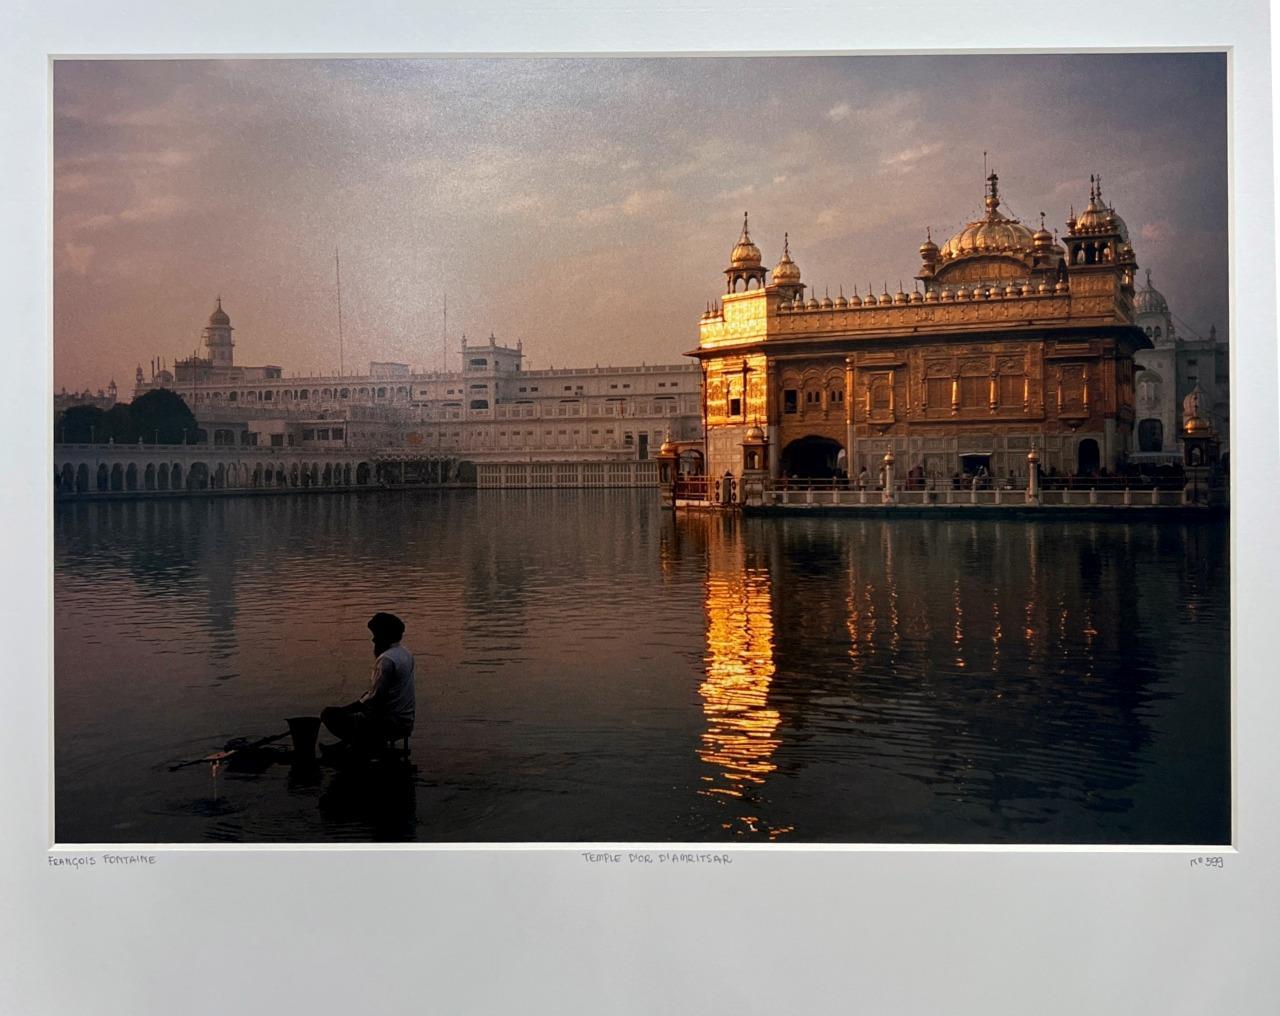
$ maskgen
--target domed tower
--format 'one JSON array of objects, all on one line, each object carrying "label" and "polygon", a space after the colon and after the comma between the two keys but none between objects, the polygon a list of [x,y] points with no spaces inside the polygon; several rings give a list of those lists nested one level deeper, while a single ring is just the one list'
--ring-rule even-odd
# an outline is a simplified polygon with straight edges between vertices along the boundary
[{"label": "domed tower", "polygon": [[233,349],[232,328],[229,317],[222,307],[220,295],[218,296],[215,309],[210,316],[203,333],[204,343],[208,351],[209,359],[213,367],[230,367],[233,363]]},{"label": "domed tower", "polygon": [[728,293],[736,292],[740,282],[743,290],[750,290],[754,281],[757,288],[764,288],[767,270],[763,267],[760,249],[749,238],[747,213],[744,211],[744,221],[741,234],[731,253],[729,266],[725,270]]},{"label": "domed tower", "polygon": [[[1090,200],[1085,210],[1077,217],[1073,215],[1068,221],[1069,231],[1066,238],[1070,274],[1074,276],[1113,276],[1118,280],[1120,290],[1129,296],[1133,296],[1134,275],[1137,266],[1126,223],[1113,209],[1103,201],[1100,177],[1090,176]],[[1092,291],[1099,291],[1095,285]]]},{"label": "domed tower", "polygon": [[1156,346],[1172,344],[1174,338],[1174,327],[1170,311],[1165,297],[1152,286],[1150,269],[1146,270],[1146,285],[1136,292],[1134,298],[1135,323],[1140,327]]},{"label": "domed tower", "polygon": [[784,233],[784,251],[780,260],[773,270],[773,282],[782,297],[787,300],[791,300],[802,297],[805,286],[801,282],[801,275],[799,267],[791,258],[789,251],[789,234]]},{"label": "domed tower", "polygon": [[919,248],[922,264],[921,268],[916,278],[925,282],[933,277],[937,269],[940,250],[937,245],[932,241],[931,228],[927,227],[926,232],[926,240]]}]

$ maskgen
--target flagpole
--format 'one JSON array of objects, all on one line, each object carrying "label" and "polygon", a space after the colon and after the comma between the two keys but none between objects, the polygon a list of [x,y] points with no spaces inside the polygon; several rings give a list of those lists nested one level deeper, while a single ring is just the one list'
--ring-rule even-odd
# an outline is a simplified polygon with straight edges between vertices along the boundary
[{"label": "flagpole", "polygon": [[344,376],[344,359],[343,340],[340,271],[339,251],[335,246],[335,264],[337,307],[337,317],[340,361],[339,374],[340,379]]}]

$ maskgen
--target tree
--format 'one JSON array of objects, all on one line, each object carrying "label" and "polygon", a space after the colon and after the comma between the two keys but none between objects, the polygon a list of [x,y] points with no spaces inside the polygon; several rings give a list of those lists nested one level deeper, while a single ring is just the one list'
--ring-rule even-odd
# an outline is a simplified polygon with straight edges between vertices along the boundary
[{"label": "tree", "polygon": [[139,434],[136,429],[132,413],[129,404],[116,404],[104,414],[105,435],[99,435],[99,440],[111,440],[118,444],[137,442]]},{"label": "tree", "polygon": [[58,428],[57,438],[68,443],[89,443],[107,440],[106,414],[98,407],[90,405],[76,405],[69,408],[63,412]]},{"label": "tree", "polygon": [[163,444],[182,443],[184,439],[193,441],[197,431],[196,419],[184,400],[171,390],[160,388],[145,393],[129,403],[129,412],[136,441],[139,436],[144,442],[158,441]]}]

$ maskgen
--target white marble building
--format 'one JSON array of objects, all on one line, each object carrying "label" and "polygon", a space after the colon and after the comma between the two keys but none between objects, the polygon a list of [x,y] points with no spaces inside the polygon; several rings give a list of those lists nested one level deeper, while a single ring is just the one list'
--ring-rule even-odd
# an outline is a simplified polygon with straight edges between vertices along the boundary
[{"label": "white marble building", "polygon": [[1214,327],[1205,338],[1178,329],[1165,297],[1152,286],[1148,269],[1145,285],[1134,294],[1135,323],[1144,330],[1154,347],[1135,353],[1135,408],[1136,414],[1135,449],[1130,458],[1136,461],[1182,461],[1181,408],[1185,397],[1198,386],[1223,452],[1229,449],[1229,352],[1227,343],[1218,339]]},{"label": "white marble building", "polygon": [[160,386],[174,390],[187,401],[212,443],[296,447],[400,447],[480,461],[614,461],[650,458],[666,438],[690,443],[701,439],[700,374],[695,363],[525,370],[522,342],[505,346],[493,335],[478,345],[461,340],[461,371],[415,371],[407,364],[375,361],[364,374],[287,377],[280,366],[236,366],[231,322],[219,299],[204,331],[205,352],[176,361],[172,371],[153,361],[149,377],[137,368],[134,397]]}]

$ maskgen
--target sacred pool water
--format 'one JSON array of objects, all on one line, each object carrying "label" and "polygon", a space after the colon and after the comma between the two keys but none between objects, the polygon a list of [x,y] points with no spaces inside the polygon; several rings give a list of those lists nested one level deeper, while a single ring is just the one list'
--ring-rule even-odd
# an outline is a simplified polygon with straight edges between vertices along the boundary
[{"label": "sacred pool water", "polygon": [[[330,495],[58,504],[55,513],[55,811],[58,842],[701,842],[1221,844],[1230,841],[1229,588],[1226,524],[676,516],[660,510],[654,491],[373,492]],[[365,620],[378,609],[400,614],[417,661],[418,719],[408,763],[334,767],[292,763],[285,740],[227,765],[170,766],[285,729],[284,719],[355,699],[367,683],[372,656]]]}]

